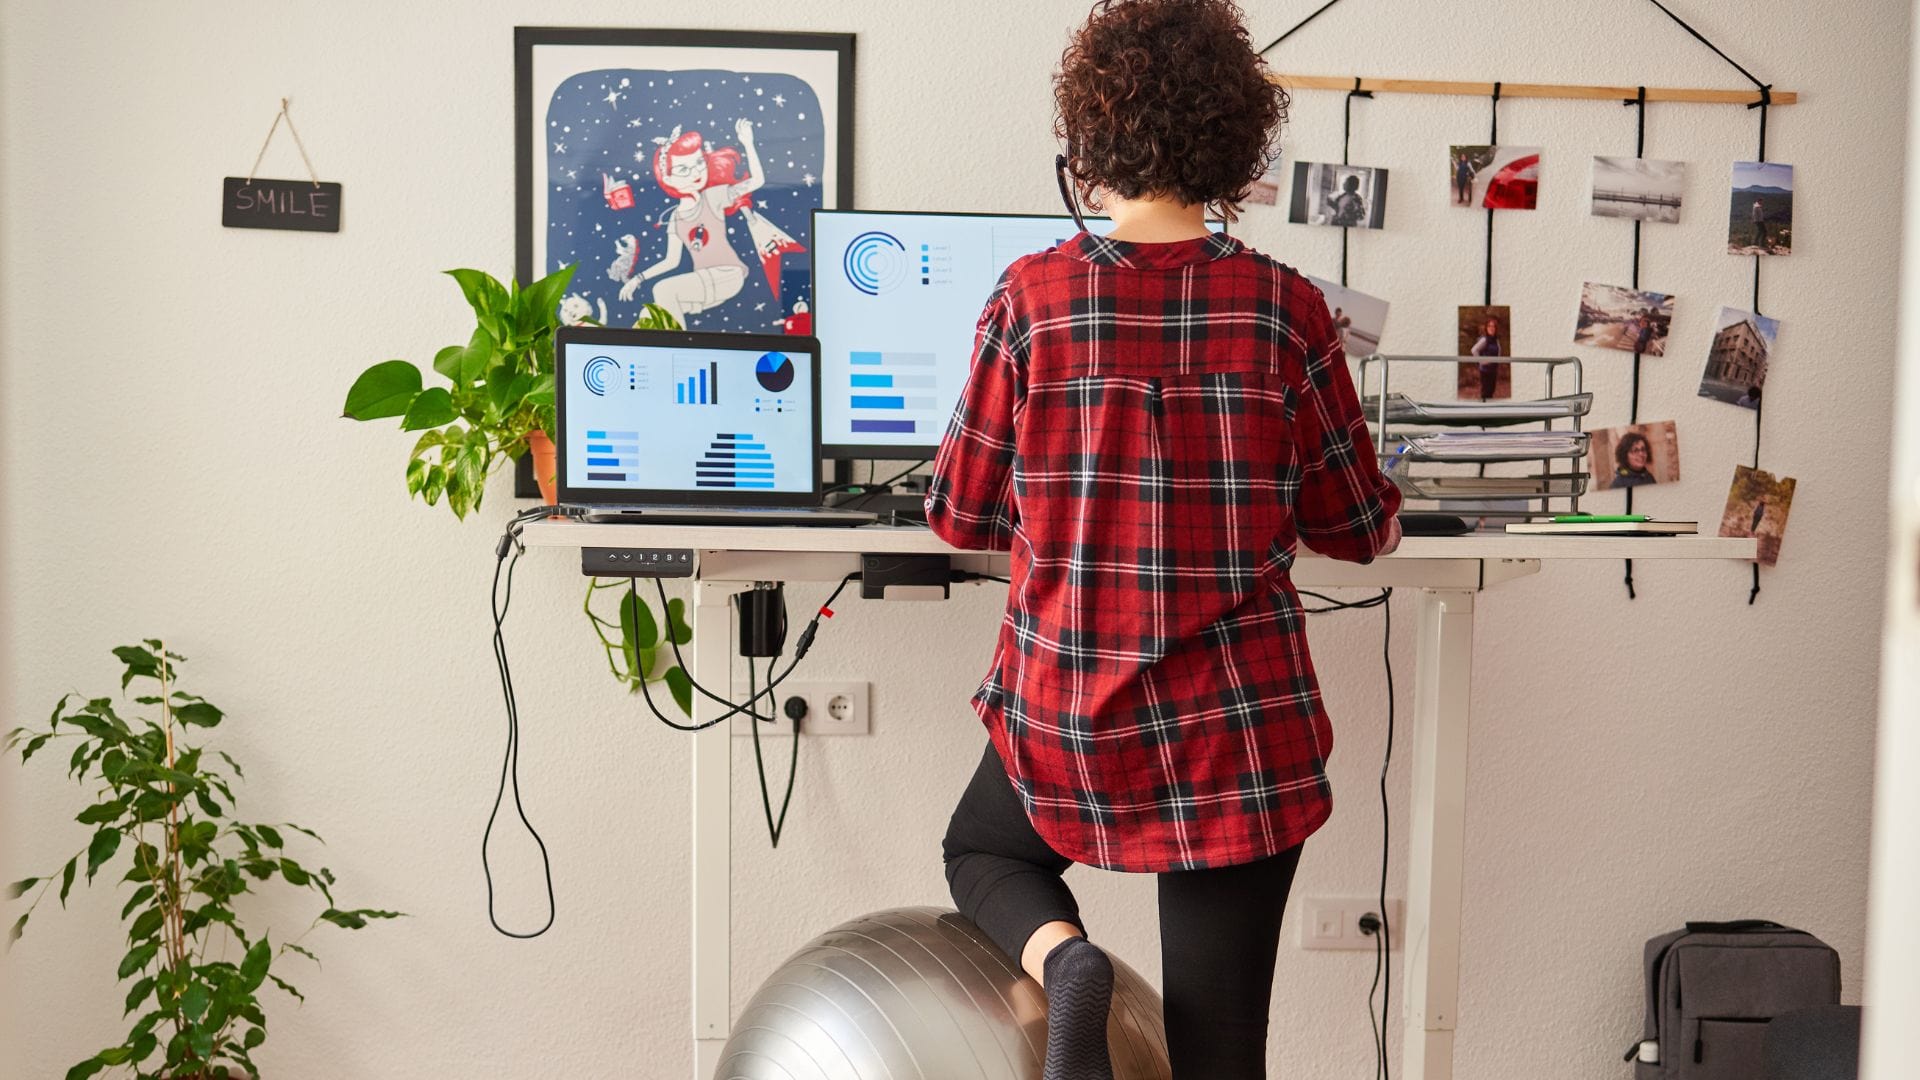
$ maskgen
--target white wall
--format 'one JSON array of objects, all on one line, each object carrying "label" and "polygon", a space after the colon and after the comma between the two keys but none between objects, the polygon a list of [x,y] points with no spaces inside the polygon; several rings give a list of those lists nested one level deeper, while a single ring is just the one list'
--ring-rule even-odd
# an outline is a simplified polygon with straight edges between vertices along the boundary
[{"label": "white wall", "polygon": [[[482,599],[506,487],[468,524],[404,498],[405,435],[334,419],[347,384],[370,361],[430,354],[465,331],[447,266],[512,266],[511,27],[584,24],[857,31],[857,196],[867,207],[1052,210],[1048,75],[1082,0],[1011,4],[586,4],[108,4],[79,17],[43,0],[7,4],[3,29],[3,360],[7,717],[38,717],[62,691],[109,686],[112,645],[160,634],[188,656],[191,685],[230,711],[221,743],[249,766],[246,813],[319,828],[346,902],[406,909],[405,923],[312,938],[327,966],[300,979],[308,1005],[276,1008],[263,1063],[281,1077],[683,1076],[688,1060],[685,747],[609,680],[578,609],[582,581],[559,552],[526,560],[510,629],[526,731],[522,783],[554,859],[560,923],[545,939],[509,942],[487,927],[477,852],[504,736]],[[1817,932],[1842,952],[1848,1000],[1859,1000],[1878,643],[1908,14],[1899,0],[1830,5],[1689,0],[1695,23],[1804,104],[1774,112],[1770,156],[1799,165],[1796,253],[1767,263],[1763,308],[1782,320],[1762,463],[1801,481],[1784,555],[1749,608],[1744,565],[1639,565],[1640,600],[1625,599],[1616,565],[1563,565],[1487,594],[1480,606],[1458,1058],[1462,1078],[1613,1077],[1640,1024],[1640,943],[1687,918],[1766,915]],[[735,1000],[810,934],[866,908],[945,900],[936,844],[982,738],[963,701],[987,659],[996,604],[983,592],[939,608],[849,603],[823,632],[806,674],[874,679],[874,736],[807,747],[787,844],[767,850],[748,755],[738,758]],[[1737,87],[1737,76],[1648,6],[1353,0],[1277,52],[1283,70],[1421,77]],[[1734,107],[1655,106],[1646,153],[1692,163],[1683,224],[1648,228],[1642,283],[1680,297],[1669,358],[1647,362],[1642,417],[1680,421],[1685,482],[1643,497],[1645,509],[1713,522],[1752,432],[1746,413],[1694,397],[1715,310],[1747,300],[1750,263],[1720,253],[1728,162],[1753,153],[1755,115]],[[1387,232],[1354,237],[1353,284],[1393,300],[1390,346],[1446,349],[1456,304],[1479,300],[1481,216],[1446,207],[1443,145],[1485,138],[1485,101],[1386,96],[1357,106],[1353,159],[1395,169]],[[1566,352],[1580,281],[1626,281],[1628,230],[1585,214],[1587,156],[1632,152],[1631,109],[1514,100],[1501,107],[1504,141],[1547,146],[1542,209],[1501,218],[1495,300],[1514,305],[1520,350]],[[116,898],[100,887],[36,918],[5,962],[18,1075],[53,1076],[118,1033]],[[1376,612],[1317,620],[1313,642],[1340,737],[1335,818],[1308,846],[1299,892],[1363,894],[1376,878],[1383,697]],[[1296,951],[1281,955],[1270,1057],[1277,1076],[1364,1076],[1373,1066],[1363,1009],[1372,957]],[[246,169],[283,94],[323,176],[346,183],[346,231],[323,237],[220,229],[213,198],[220,177]],[[78,845],[80,795],[39,764],[8,769],[6,880],[45,871]],[[1132,964],[1158,973],[1151,881],[1075,872],[1096,931]],[[1262,248],[1322,276],[1336,272],[1337,239],[1255,207],[1244,231]],[[1323,161],[1339,153],[1339,95],[1300,94],[1286,152]],[[1604,424],[1626,417],[1627,357],[1587,350]],[[523,925],[539,908],[538,878],[525,862],[501,865],[505,910]],[[1263,41],[1316,5],[1290,0],[1251,19]],[[299,176],[294,148],[279,140],[264,170]],[[1395,753],[1396,820],[1404,821],[1406,742]],[[261,909],[286,938],[305,908]],[[1411,642],[1396,634],[1396,670],[1411,670]]]}]

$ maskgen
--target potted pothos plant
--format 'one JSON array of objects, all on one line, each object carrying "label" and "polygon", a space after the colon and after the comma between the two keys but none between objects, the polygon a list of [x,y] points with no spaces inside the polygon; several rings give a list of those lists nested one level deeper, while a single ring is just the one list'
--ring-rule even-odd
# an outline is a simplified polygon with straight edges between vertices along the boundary
[{"label": "potted pothos plant", "polygon": [[[404,359],[387,360],[367,368],[350,388],[342,413],[358,421],[400,417],[402,430],[421,430],[406,471],[408,491],[434,506],[443,495],[458,518],[481,505],[486,479],[496,465],[530,452],[544,501],[555,504],[555,448],[548,434],[554,430],[554,333],[567,319],[595,325],[582,299],[562,300],[577,266],[569,265],[523,288],[474,269],[449,269],[474,313],[476,324],[466,345],[450,345],[438,351],[431,365],[451,385],[426,387],[422,370]],[[583,608],[606,654],[611,673],[639,694],[643,683],[665,682],[680,710],[691,716],[691,682],[671,656],[671,646],[691,640],[679,600],[670,603],[662,621],[631,588],[621,597],[617,610],[596,612],[596,597],[611,586],[590,578]],[[682,326],[666,308],[647,303],[633,326],[637,329],[679,330]]]},{"label": "potted pothos plant", "polygon": [[343,409],[344,416],[361,421],[399,417],[402,430],[420,432],[405,472],[408,491],[434,506],[444,494],[449,508],[460,518],[481,505],[486,478],[498,464],[531,452],[544,499],[554,503],[554,448],[550,438],[555,402],[553,333],[560,324],[559,305],[576,268],[569,265],[525,287],[506,284],[474,268],[449,270],[474,313],[476,325],[465,345],[449,345],[437,352],[430,366],[451,385],[426,387],[422,370],[403,358],[384,361],[367,368],[350,387]]},{"label": "potted pothos plant", "polygon": [[[94,801],[74,819],[87,829],[88,840],[62,867],[10,884],[9,899],[34,898],[10,928],[9,948],[56,885],[62,908],[83,867],[85,883],[127,867],[117,880],[129,895],[122,913],[129,948],[116,967],[119,981],[133,980],[122,1015],[139,1014],[124,1038],[70,1067],[66,1080],[83,1080],[110,1068],[126,1068],[142,1080],[196,1080],[259,1075],[251,1056],[268,1035],[261,993],[266,983],[305,1000],[275,965],[289,953],[318,962],[302,941],[321,925],[356,930],[400,912],[339,907],[333,897],[334,873],[296,861],[290,853],[302,836],[318,841],[317,833],[292,823],[246,823],[237,819],[233,782],[244,778],[241,766],[224,752],[189,743],[192,729],[213,729],[225,715],[205,698],[177,689],[177,667],[184,659],[152,639],[113,650],[124,666],[122,693],[137,681],[156,686],[131,700],[64,694],[43,726],[16,728],[7,735],[6,751],[18,751],[23,765],[51,745],[66,751],[67,776],[93,793]],[[324,905],[305,932],[276,946],[268,933],[248,931],[236,909],[236,899],[278,883],[313,894]],[[120,715],[144,707],[148,716]]]}]

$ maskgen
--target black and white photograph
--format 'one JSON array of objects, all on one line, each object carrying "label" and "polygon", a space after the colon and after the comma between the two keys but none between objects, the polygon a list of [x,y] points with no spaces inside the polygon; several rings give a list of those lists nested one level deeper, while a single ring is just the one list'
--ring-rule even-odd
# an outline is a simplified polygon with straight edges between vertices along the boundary
[{"label": "black and white photograph", "polygon": [[1679,222],[1687,168],[1684,162],[1628,157],[1595,156],[1592,168],[1592,215],[1669,224]]},{"label": "black and white photograph", "polygon": [[1361,166],[1300,161],[1294,163],[1292,196],[1288,221],[1294,223],[1356,228],[1379,229],[1384,225],[1388,175],[1387,169]]}]

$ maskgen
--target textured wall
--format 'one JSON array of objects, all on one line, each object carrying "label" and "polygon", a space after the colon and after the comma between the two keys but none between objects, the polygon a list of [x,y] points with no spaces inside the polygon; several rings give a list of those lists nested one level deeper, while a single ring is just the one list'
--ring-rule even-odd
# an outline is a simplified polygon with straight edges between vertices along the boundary
[{"label": "textured wall", "polygon": [[[460,296],[439,268],[512,265],[511,26],[599,24],[856,31],[858,201],[875,208],[1053,209],[1047,75],[1083,3],[627,5],[105,4],[80,22],[45,0],[5,6],[0,423],[4,423],[7,715],[37,717],[62,691],[108,686],[111,645],[159,633],[191,658],[191,684],[230,711],[222,743],[249,766],[247,813],[318,827],[347,901],[409,910],[408,922],[313,939],[326,961],[303,1008],[277,1007],[263,1063],[282,1077],[685,1076],[688,1054],[685,746],[609,681],[578,610],[580,579],[558,551],[525,561],[511,631],[526,729],[522,784],[555,862],[559,925],[531,944],[493,934],[476,857],[504,734],[481,597],[506,489],[466,525],[404,499],[405,435],[334,419],[344,388],[368,362],[399,355],[421,361],[463,333]],[[1764,309],[1782,319],[1763,462],[1801,481],[1783,559],[1752,608],[1742,565],[1640,565],[1641,600],[1626,601],[1615,564],[1562,565],[1485,595],[1480,606],[1458,1056],[1462,1078],[1612,1077],[1639,1024],[1639,943],[1686,918],[1764,915],[1814,930],[1840,948],[1855,1001],[1862,953],[1903,114],[1907,5],[1690,0],[1696,24],[1805,104],[1775,112],[1771,156],[1800,166],[1796,254],[1768,263]],[[805,675],[873,679],[874,736],[807,746],[786,848],[768,850],[744,746],[737,758],[735,1002],[795,945],[854,912],[945,899],[936,842],[982,739],[963,701],[986,661],[996,604],[981,591],[941,607],[849,603],[823,632]],[[1648,6],[1351,0],[1277,52],[1281,67],[1316,73],[1734,87],[1739,78]],[[1753,153],[1754,114],[1720,106],[1651,109],[1647,153],[1692,163],[1683,224],[1648,228],[1642,282],[1680,297],[1668,359],[1647,361],[1642,416],[1680,421],[1685,481],[1641,500],[1650,511],[1713,521],[1752,431],[1746,413],[1694,397],[1715,310],[1747,300],[1749,263],[1720,254],[1727,163]],[[1479,300],[1481,217],[1445,205],[1443,145],[1485,138],[1485,101],[1394,96],[1356,105],[1353,159],[1394,169],[1387,231],[1354,237],[1353,284],[1393,300],[1390,346],[1445,351],[1456,304]],[[1632,152],[1631,109],[1515,100],[1501,107],[1505,141],[1547,146],[1541,210],[1501,218],[1495,287],[1525,352],[1566,351],[1581,280],[1626,281],[1628,230],[1585,213],[1586,157]],[[37,919],[5,961],[17,1076],[54,1076],[115,1032],[116,900],[101,887]],[[1384,702],[1377,612],[1316,620],[1313,639],[1341,743],[1331,762],[1340,807],[1303,862],[1299,892],[1357,895],[1376,879]],[[1373,1063],[1363,1009],[1372,957],[1288,948],[1280,959],[1271,1060],[1278,1076],[1364,1076]],[[321,175],[347,184],[346,230],[335,237],[221,230],[213,201],[218,178],[247,168],[279,96],[288,95]],[[55,866],[79,840],[57,767],[6,770],[7,880]],[[1097,933],[1150,977],[1158,973],[1151,881],[1075,871]],[[1244,230],[1259,247],[1322,276],[1337,271],[1337,237],[1255,207]],[[1323,161],[1339,154],[1339,94],[1302,93],[1285,149]],[[504,910],[523,925],[541,909],[537,869],[512,842],[498,865]],[[1625,419],[1628,358],[1587,350],[1604,424]],[[1255,13],[1256,36],[1272,36],[1314,5],[1294,0]],[[299,159],[282,135],[263,171],[299,176]],[[1392,642],[1405,720],[1412,642]],[[1389,784],[1405,821],[1405,726]],[[289,937],[304,909],[257,910]]]}]

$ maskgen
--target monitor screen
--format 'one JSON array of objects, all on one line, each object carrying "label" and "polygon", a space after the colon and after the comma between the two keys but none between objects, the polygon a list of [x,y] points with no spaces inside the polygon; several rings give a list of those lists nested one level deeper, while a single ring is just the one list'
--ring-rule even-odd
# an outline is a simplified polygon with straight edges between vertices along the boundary
[{"label": "monitor screen", "polygon": [[810,339],[795,337],[693,334],[568,328],[557,338],[557,397],[561,498],[569,501],[776,504],[811,500],[818,487],[813,402],[818,373]]},{"label": "monitor screen", "polygon": [[[815,295],[813,326],[821,345],[821,422],[823,453],[829,457],[931,457],[941,440],[969,372],[977,322],[986,301],[1005,268],[1021,256],[1056,246],[1078,232],[1067,216],[951,214],[821,210],[814,217]],[[1086,218],[1089,231],[1103,235],[1114,227],[1109,219]]]}]

